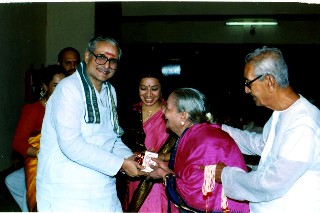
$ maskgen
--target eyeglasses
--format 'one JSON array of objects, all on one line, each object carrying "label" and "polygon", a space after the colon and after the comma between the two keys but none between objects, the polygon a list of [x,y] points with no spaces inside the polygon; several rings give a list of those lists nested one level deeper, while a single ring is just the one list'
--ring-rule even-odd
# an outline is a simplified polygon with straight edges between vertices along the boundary
[{"label": "eyeglasses", "polygon": [[263,74],[264,75],[260,75],[254,79],[250,81],[245,82],[244,85],[248,87],[250,90],[251,88],[251,84],[255,81],[259,79],[263,76],[265,75]]},{"label": "eyeglasses", "polygon": [[93,52],[89,51],[89,52],[95,56],[95,62],[100,65],[104,65],[105,64],[109,61],[109,67],[112,69],[117,69],[119,61],[116,59],[112,59],[114,58],[109,59],[104,55],[101,54],[97,55],[96,56]]}]

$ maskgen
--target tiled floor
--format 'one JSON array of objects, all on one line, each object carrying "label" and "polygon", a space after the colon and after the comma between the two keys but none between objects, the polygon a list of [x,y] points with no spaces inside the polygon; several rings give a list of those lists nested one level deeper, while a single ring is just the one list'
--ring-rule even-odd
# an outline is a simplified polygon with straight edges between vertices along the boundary
[{"label": "tiled floor", "polygon": [[0,212],[21,212],[21,210],[17,204],[8,190],[5,184],[5,177],[13,171],[13,170],[9,168],[7,170],[0,172]]}]

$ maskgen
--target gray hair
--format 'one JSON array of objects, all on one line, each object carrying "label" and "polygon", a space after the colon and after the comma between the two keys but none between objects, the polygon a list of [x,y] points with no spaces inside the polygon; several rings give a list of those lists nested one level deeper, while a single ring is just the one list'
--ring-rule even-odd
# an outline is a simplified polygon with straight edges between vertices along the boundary
[{"label": "gray hair", "polygon": [[91,56],[91,52],[94,52],[96,50],[96,46],[98,42],[106,42],[112,45],[116,46],[116,47],[118,50],[119,55],[118,58],[119,61],[122,55],[122,51],[117,41],[114,39],[110,37],[103,36],[99,36],[91,39],[88,43],[88,47],[86,47],[86,51],[89,51]]},{"label": "gray hair", "polygon": [[192,123],[213,123],[213,118],[210,112],[210,108],[206,98],[204,94],[197,90],[192,88],[178,88],[171,93],[172,96],[175,101],[175,106],[177,107],[177,111],[180,112],[185,112],[189,113],[189,121]]},{"label": "gray hair", "polygon": [[[288,73],[288,68],[286,64],[282,54],[280,50],[276,48],[272,48],[264,46],[265,47],[259,48],[250,53],[246,56],[245,61],[246,64],[251,63],[254,67],[254,72],[256,76],[269,74],[273,76],[280,87],[285,87],[289,86]],[[258,80],[262,81],[263,77]]]}]

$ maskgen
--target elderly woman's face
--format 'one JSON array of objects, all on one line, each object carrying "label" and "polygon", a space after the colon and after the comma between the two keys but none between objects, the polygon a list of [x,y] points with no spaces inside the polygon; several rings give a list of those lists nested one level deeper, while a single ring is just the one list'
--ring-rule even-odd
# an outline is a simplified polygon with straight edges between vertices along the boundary
[{"label": "elderly woman's face", "polygon": [[176,107],[174,99],[172,94],[168,97],[166,107],[164,111],[164,113],[166,120],[166,127],[170,129],[177,134],[180,135],[181,131],[183,128],[183,126],[181,124],[181,113],[178,112]]}]

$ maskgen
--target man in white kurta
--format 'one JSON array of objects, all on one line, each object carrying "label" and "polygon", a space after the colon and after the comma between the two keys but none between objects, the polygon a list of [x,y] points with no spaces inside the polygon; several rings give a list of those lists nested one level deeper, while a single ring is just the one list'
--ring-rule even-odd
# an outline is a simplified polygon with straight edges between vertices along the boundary
[{"label": "man in white kurta", "polygon": [[[49,212],[64,211],[117,212],[122,212],[121,204],[117,196],[115,175],[121,169],[133,176],[138,174],[139,163],[127,158],[133,154],[130,149],[122,142],[119,134],[115,130],[115,121],[112,113],[113,109],[111,97],[116,101],[116,94],[114,88],[105,80],[110,78],[116,70],[111,70],[110,56],[117,58],[119,52],[108,39],[101,38],[90,43],[83,62],[79,65],[75,73],[61,81],[46,105],[46,110],[42,128],[42,133],[38,158],[37,179],[37,196],[38,210]],[[85,92],[85,88],[90,86],[83,84],[83,79],[90,80],[91,92]],[[96,53],[100,58],[94,57]],[[106,60],[102,66],[101,61]],[[93,118],[90,123],[89,117]]]},{"label": "man in white kurta", "polygon": [[320,113],[319,109],[302,96],[294,92],[287,80],[287,69],[279,49],[263,47],[248,55],[245,68],[245,77],[247,81],[245,85],[245,91],[253,96],[257,106],[264,106],[273,110],[272,116],[265,125],[261,134],[241,130],[222,124],[222,129],[230,134],[236,142],[243,154],[261,156],[257,171],[245,172],[236,168],[228,167],[221,164],[217,166],[216,181],[222,181],[226,196],[239,200],[248,200],[250,204],[250,213],[293,213],[297,212],[320,213]]},{"label": "man in white kurta", "polygon": [[[320,212],[320,114],[318,109],[307,101],[304,97],[300,96],[299,100],[286,110],[278,112],[279,118],[276,125],[275,139],[266,158],[260,160],[257,171],[246,173],[235,168],[225,167],[222,174],[223,186],[227,195],[235,199],[242,200],[250,200],[250,211],[255,213],[270,212],[313,212],[315,213]],[[250,155],[255,154],[261,155],[265,150],[263,150],[264,144],[267,139],[273,117],[271,117],[264,127],[262,134],[251,133],[247,131],[243,131],[222,124],[222,129],[229,133],[237,143],[242,153]]]}]

